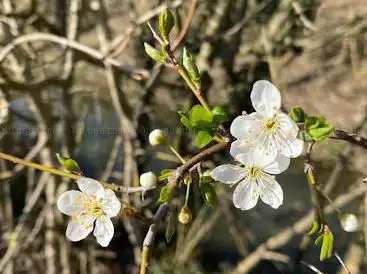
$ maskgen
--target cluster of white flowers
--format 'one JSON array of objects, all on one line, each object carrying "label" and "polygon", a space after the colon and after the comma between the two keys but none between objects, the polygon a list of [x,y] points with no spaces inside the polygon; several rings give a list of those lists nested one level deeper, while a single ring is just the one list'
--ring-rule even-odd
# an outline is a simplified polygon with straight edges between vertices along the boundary
[{"label": "cluster of white flowers", "polygon": [[233,195],[233,202],[236,207],[245,210],[253,208],[257,203],[259,197],[265,203],[274,208],[278,208],[283,203],[283,191],[272,174],[278,174],[286,170],[290,163],[290,158],[298,157],[302,152],[304,144],[302,140],[297,139],[299,128],[288,115],[281,112],[281,95],[277,88],[268,81],[264,80],[260,80],[255,83],[251,92],[251,101],[255,111],[248,115],[242,115],[235,118],[231,125],[230,132],[237,140],[231,144],[230,154],[244,167],[229,165],[225,165],[219,166],[212,170],[211,175],[214,179],[223,183],[232,185],[238,183]]},{"label": "cluster of white flowers", "polygon": [[57,202],[58,209],[63,213],[72,217],[66,229],[66,237],[72,241],[79,241],[87,237],[94,229],[93,233],[100,245],[104,247],[108,246],[114,234],[114,227],[110,218],[117,216],[119,213],[121,208],[121,204],[112,190],[104,188],[98,181],[88,178],[82,177],[77,182],[80,191],[73,190],[65,192],[60,196]]}]

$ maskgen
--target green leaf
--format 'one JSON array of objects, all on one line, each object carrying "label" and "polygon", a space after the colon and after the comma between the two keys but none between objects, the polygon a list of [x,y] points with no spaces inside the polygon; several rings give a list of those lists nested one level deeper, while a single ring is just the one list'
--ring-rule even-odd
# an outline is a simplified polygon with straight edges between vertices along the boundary
[{"label": "green leaf", "polygon": [[211,132],[204,130],[200,130],[195,137],[195,143],[196,147],[201,148],[205,147],[205,146],[211,142],[213,138],[213,134]]},{"label": "green leaf", "polygon": [[321,249],[320,254],[320,260],[322,261],[331,257],[332,257],[333,247],[334,241],[334,237],[331,231],[329,230],[328,230],[324,232],[324,235]]},{"label": "green leaf", "polygon": [[159,179],[161,181],[162,181],[170,177],[172,174],[174,170],[172,169],[163,169],[160,174]]},{"label": "green leaf", "polygon": [[77,162],[74,160],[73,159],[64,157],[57,153],[56,155],[59,162],[63,167],[65,170],[71,173],[76,173],[80,174],[81,172],[81,170]]},{"label": "green leaf", "polygon": [[215,124],[217,125],[228,121],[229,119],[223,108],[220,106],[215,106],[212,110],[213,119],[214,123]]},{"label": "green leaf", "polygon": [[161,189],[160,196],[158,202],[159,203],[165,203],[170,202],[173,196],[173,189],[171,185],[166,185]]},{"label": "green leaf", "polygon": [[192,127],[201,128],[210,128],[212,127],[213,117],[212,113],[208,111],[203,107],[200,105],[196,105],[194,106],[193,106],[189,113],[189,117]]},{"label": "green leaf", "polygon": [[196,65],[193,57],[191,53],[184,47],[183,52],[183,65],[186,70],[188,73],[191,80],[195,83],[200,83],[200,74],[198,69]]},{"label": "green leaf", "polygon": [[306,142],[312,142],[313,140],[305,130],[300,130],[297,137],[298,138]]},{"label": "green leaf", "polygon": [[165,11],[162,11],[159,17],[159,29],[160,33],[165,40],[168,40],[168,36],[175,24],[175,22],[173,14],[167,9],[163,10]]},{"label": "green leaf", "polygon": [[322,244],[324,236],[324,234],[321,234],[320,237],[319,235],[315,241],[315,245],[320,246]]},{"label": "green leaf", "polygon": [[209,183],[200,183],[200,188],[202,197],[206,205],[214,207],[217,207],[218,203],[218,198],[214,187]]},{"label": "green leaf", "polygon": [[165,56],[159,51],[147,43],[144,43],[144,47],[147,54],[155,61],[161,63],[165,63]]},{"label": "green leaf", "polygon": [[320,231],[322,227],[322,225],[321,225],[319,220],[318,219],[314,219],[312,227],[308,233],[308,235],[313,235],[315,233]]},{"label": "green leaf", "polygon": [[313,139],[311,140],[318,142],[324,140],[333,134],[333,126],[326,121],[324,117],[306,117],[304,126],[307,134]]},{"label": "green leaf", "polygon": [[306,115],[303,109],[299,107],[294,107],[296,108],[292,108],[289,112],[289,115],[292,120],[296,123],[304,123],[306,118]]},{"label": "green leaf", "polygon": [[169,244],[170,243],[172,238],[176,231],[177,215],[176,211],[175,210],[171,210],[168,214],[167,219],[167,223],[166,227],[165,236],[167,244]]},{"label": "green leaf", "polygon": [[189,118],[186,114],[186,113],[182,111],[178,111],[178,113],[181,117],[181,119],[180,120],[183,125],[187,128],[192,128],[191,122]]}]

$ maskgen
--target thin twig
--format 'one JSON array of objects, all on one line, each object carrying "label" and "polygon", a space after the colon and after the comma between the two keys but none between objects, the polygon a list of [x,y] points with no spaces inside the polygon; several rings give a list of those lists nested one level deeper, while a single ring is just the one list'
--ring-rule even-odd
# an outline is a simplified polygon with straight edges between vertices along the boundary
[{"label": "thin twig", "polygon": [[150,249],[153,244],[158,224],[165,215],[169,206],[166,204],[161,204],[158,209],[153,218],[153,222],[150,226],[144,240],[143,244],[142,255],[140,271],[140,274],[146,274],[149,263],[149,257]]},{"label": "thin twig", "polygon": [[179,34],[173,43],[171,48],[173,52],[178,48],[185,36],[191,24],[193,17],[195,14],[197,4],[197,0],[192,0],[190,6],[189,10],[182,28]]},{"label": "thin twig", "polygon": [[51,34],[45,33],[34,33],[22,35],[16,38],[10,43],[5,46],[0,52],[0,63],[2,63],[7,55],[17,46],[26,43],[38,41],[46,41],[55,43],[59,44],[64,47],[68,47],[85,54],[100,62],[104,62],[110,64],[118,70],[130,74],[134,78],[138,80],[145,79],[149,74],[149,72],[143,69],[138,69],[131,67],[127,66],[123,66],[120,62],[115,59],[109,57],[105,57],[105,54],[97,50],[82,44],[73,40],[70,40],[66,38]]},{"label": "thin twig", "polygon": [[352,144],[357,145],[365,149],[367,149],[367,138],[364,137],[357,134],[354,134],[346,132],[342,130],[335,130],[334,132],[334,136],[331,136],[330,138],[338,140],[343,140],[351,143]]}]

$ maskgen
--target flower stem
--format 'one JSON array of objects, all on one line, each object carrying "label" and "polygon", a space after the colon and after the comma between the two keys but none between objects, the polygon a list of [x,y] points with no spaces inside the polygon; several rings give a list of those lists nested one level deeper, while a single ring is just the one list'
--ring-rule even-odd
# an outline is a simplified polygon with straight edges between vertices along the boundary
[{"label": "flower stem", "polygon": [[188,203],[190,190],[191,182],[188,182],[187,185],[185,200],[184,207],[187,207]]},{"label": "flower stem", "polygon": [[183,165],[186,161],[179,153],[172,145],[171,145],[169,145],[169,148],[172,152],[182,163]]}]

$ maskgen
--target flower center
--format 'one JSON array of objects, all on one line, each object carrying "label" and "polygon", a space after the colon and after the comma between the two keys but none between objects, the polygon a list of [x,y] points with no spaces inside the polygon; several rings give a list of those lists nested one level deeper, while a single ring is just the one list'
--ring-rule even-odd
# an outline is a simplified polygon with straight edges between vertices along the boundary
[{"label": "flower center", "polygon": [[103,211],[102,207],[99,202],[95,200],[95,201],[92,202],[89,208],[89,214],[97,218],[101,216],[102,214],[103,216]]},{"label": "flower center", "polygon": [[259,179],[262,175],[263,173],[261,169],[255,166],[248,166],[246,167],[249,178],[250,176],[251,181],[255,181]]},{"label": "flower center", "polygon": [[263,123],[263,127],[264,131],[269,132],[271,133],[276,131],[279,127],[279,125],[278,121],[274,118],[269,118],[271,119],[266,119]]}]

